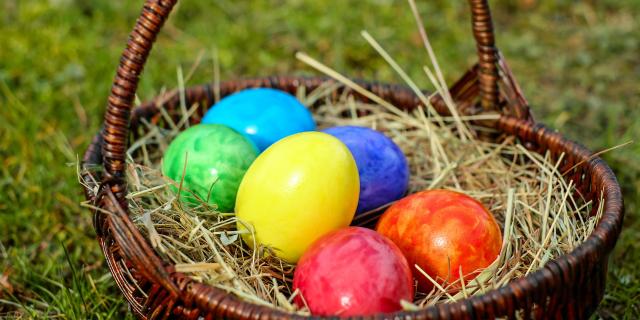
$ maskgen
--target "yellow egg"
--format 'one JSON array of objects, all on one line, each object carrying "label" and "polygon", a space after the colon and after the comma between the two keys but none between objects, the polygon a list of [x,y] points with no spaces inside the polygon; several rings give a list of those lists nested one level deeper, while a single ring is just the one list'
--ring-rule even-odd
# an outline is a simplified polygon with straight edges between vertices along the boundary
[{"label": "yellow egg", "polygon": [[238,220],[238,230],[247,230],[247,226],[253,226],[255,238],[248,234],[243,235],[244,241],[250,246],[254,247],[254,241],[273,248],[276,255],[294,264],[314,241],[328,232],[348,226],[353,219],[358,202],[359,192],[359,177],[355,161],[347,147],[338,139],[328,134],[319,132],[303,132],[285,138],[275,143],[258,156],[246,173],[240,185],[236,202],[236,213]]}]

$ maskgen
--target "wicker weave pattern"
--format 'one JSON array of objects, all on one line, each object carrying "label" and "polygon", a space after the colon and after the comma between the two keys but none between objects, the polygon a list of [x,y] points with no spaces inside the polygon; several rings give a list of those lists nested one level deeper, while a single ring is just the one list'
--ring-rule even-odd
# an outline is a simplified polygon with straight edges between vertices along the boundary
[{"label": "wicker weave pattern", "polygon": [[[554,158],[564,155],[560,170],[571,170],[567,178],[574,181],[583,196],[597,207],[600,195],[604,196],[604,215],[592,235],[571,253],[547,263],[544,268],[524,278],[518,279],[499,289],[452,304],[442,304],[419,311],[364,317],[359,319],[481,319],[499,317],[567,318],[584,319],[595,310],[604,292],[608,254],[613,249],[621,228],[624,210],[620,189],[615,177],[604,161],[592,155],[590,151],[533,121],[528,106],[509,69],[495,47],[491,18],[487,0],[470,0],[474,35],[477,43],[479,63],[462,77],[450,90],[462,112],[469,115],[499,109],[503,115],[499,120],[485,123],[503,133],[517,136],[526,146],[537,152],[551,151]],[[140,120],[158,121],[160,107],[171,110],[179,106],[179,97],[175,92],[143,104],[130,113],[139,78],[156,36],[177,0],[147,0],[120,61],[109,99],[102,132],[95,136],[83,159],[83,168],[87,169],[84,180],[91,181],[88,171],[96,166],[104,166],[104,171],[93,174],[100,180],[88,184],[84,191],[87,198],[111,214],[94,212],[94,223],[99,242],[115,280],[136,315],[142,318],[229,319],[305,319],[300,316],[244,302],[222,290],[195,282],[186,276],[176,272],[173,266],[163,263],[133,224],[127,214],[124,162],[128,138],[135,137]],[[249,87],[272,87],[293,93],[300,87],[314,89],[327,78],[270,77],[223,82],[220,87],[221,96]],[[411,109],[420,102],[415,94],[406,87],[360,81],[361,85],[400,108]],[[205,107],[213,103],[213,84],[188,88],[185,93],[188,106],[197,103]],[[431,101],[438,112],[446,115],[447,109],[440,97],[434,96]],[[198,122],[201,114],[195,114],[191,121]]]}]

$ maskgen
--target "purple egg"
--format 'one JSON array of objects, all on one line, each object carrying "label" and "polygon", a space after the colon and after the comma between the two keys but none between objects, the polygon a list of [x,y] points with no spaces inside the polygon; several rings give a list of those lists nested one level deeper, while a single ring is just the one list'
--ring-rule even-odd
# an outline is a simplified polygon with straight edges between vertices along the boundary
[{"label": "purple egg", "polygon": [[322,131],[334,136],[343,142],[351,152],[358,168],[360,179],[360,195],[357,213],[362,213],[379,207],[402,197],[407,191],[409,179],[409,170],[406,158],[399,147],[389,138],[380,132],[369,128],[352,126],[337,126]]}]

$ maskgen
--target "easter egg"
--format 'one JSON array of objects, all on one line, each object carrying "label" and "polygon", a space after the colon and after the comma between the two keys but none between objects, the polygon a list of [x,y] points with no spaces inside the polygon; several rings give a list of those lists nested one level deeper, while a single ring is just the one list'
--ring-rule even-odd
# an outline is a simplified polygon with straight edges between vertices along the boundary
[{"label": "easter egg", "polygon": [[196,204],[203,200],[216,205],[221,212],[229,212],[233,211],[238,188],[246,171],[258,154],[256,147],[245,137],[232,129],[225,126],[212,124],[200,124],[189,128],[178,135],[170,144],[164,155],[162,165],[162,173],[176,182],[182,182],[181,199],[190,204]]},{"label": "easter egg", "polygon": [[360,179],[360,193],[357,213],[362,213],[379,207],[402,197],[407,191],[409,180],[409,169],[406,158],[399,147],[389,138],[380,132],[369,128],[353,126],[340,126],[326,129],[322,131],[337,137],[346,145],[353,155],[357,165]]},{"label": "easter egg", "polygon": [[293,135],[278,141],[258,156],[247,172],[240,186],[236,203],[236,212],[239,230],[247,230],[248,226],[252,226],[255,236],[244,234],[243,238],[249,246],[253,246],[255,242],[272,248],[275,254],[288,262],[295,263],[304,252],[316,239],[329,232],[349,225],[354,216],[358,198],[359,186],[358,172],[354,159],[345,145],[333,136],[319,132],[306,132]]},{"label": "easter egg", "polygon": [[[476,277],[478,272],[492,264],[498,257],[502,244],[501,230],[492,214],[478,201],[464,194],[446,190],[430,190],[413,194],[398,201],[388,208],[379,220],[376,230],[390,239],[402,250],[420,284],[421,289],[430,290],[434,285],[420,272],[413,265],[417,265],[431,277],[444,287],[460,279],[460,269],[466,283]],[[449,288],[451,292],[457,292],[460,287],[460,280]]]},{"label": "easter egg", "polygon": [[413,301],[413,282],[411,272],[407,262],[399,248],[388,239],[372,230],[359,227],[349,227],[328,234],[317,240],[301,258],[294,273],[293,288],[301,293],[295,299],[295,303],[300,306],[307,305],[313,315],[328,316],[356,316],[393,312],[401,309],[400,300]]},{"label": "easter egg", "polygon": [[261,152],[272,144],[285,137],[296,133],[315,130],[316,126],[311,114],[294,96],[282,91],[266,88],[256,88],[241,91],[226,97],[214,105],[203,117],[202,123],[214,123],[226,125],[244,134],[254,142]]}]

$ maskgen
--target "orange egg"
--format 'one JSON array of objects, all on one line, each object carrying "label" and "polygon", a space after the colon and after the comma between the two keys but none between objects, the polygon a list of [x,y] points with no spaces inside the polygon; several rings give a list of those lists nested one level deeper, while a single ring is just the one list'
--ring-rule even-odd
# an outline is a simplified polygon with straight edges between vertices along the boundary
[{"label": "orange egg", "polygon": [[[416,279],[418,279],[421,290],[430,291],[434,285],[414,266],[417,265],[440,284],[446,287],[460,278],[460,269],[466,283],[475,278],[480,270],[489,266],[499,255],[502,244],[501,230],[492,214],[478,201],[464,194],[446,190],[430,190],[413,194],[400,200],[387,209],[378,222],[377,231],[392,240],[401,250],[407,259]],[[450,292],[459,291],[460,282],[450,287]]]}]

